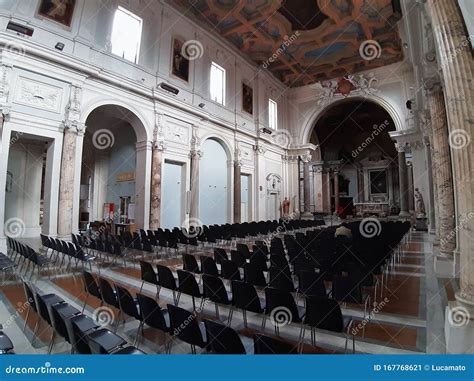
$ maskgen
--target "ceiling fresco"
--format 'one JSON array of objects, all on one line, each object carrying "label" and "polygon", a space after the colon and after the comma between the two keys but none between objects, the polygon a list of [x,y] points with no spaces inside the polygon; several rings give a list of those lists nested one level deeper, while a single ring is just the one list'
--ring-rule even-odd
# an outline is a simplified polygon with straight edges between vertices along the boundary
[{"label": "ceiling fresco", "polygon": [[247,0],[176,0],[170,1],[188,15],[192,14],[200,22],[204,22],[213,30],[230,41],[239,49],[257,63],[268,69],[287,86],[293,87],[305,85],[390,64],[403,59],[402,47],[396,23],[401,17],[399,0]]}]

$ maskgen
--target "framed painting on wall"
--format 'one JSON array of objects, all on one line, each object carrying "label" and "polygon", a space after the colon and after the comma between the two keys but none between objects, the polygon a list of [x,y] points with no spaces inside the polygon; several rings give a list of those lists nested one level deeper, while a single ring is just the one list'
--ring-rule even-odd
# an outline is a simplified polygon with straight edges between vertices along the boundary
[{"label": "framed painting on wall", "polygon": [[253,88],[248,85],[244,83],[242,83],[242,110],[252,115],[253,113]]},{"label": "framed painting on wall", "polygon": [[40,0],[37,13],[38,16],[44,18],[51,20],[69,28],[71,27],[74,10],[76,4],[76,0]]},{"label": "framed painting on wall", "polygon": [[184,56],[182,52],[184,41],[178,38],[173,38],[172,45],[172,54],[171,71],[173,75],[187,82],[189,81],[189,60]]}]

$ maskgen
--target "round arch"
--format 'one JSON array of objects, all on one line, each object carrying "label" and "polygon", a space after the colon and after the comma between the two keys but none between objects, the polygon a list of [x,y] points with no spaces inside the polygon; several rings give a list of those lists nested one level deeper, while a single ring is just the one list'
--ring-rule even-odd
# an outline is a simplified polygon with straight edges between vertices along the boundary
[{"label": "round arch", "polygon": [[302,144],[309,143],[313,129],[321,117],[330,109],[342,103],[354,101],[364,101],[373,103],[382,108],[390,115],[395,125],[396,130],[400,131],[404,129],[404,125],[400,116],[400,114],[392,104],[386,100],[375,95],[365,97],[359,96],[351,96],[337,100],[327,105],[323,108],[317,108],[309,115],[303,125]]},{"label": "round arch", "polygon": [[108,106],[112,106],[119,107],[125,110],[128,114],[124,114],[124,120],[127,120],[133,128],[135,132],[137,138],[137,142],[146,141],[151,140],[151,129],[146,121],[146,119],[140,111],[134,107],[124,102],[114,99],[105,99],[95,102],[91,102],[84,107],[84,112],[82,112],[81,118],[80,122],[85,124],[87,130],[87,126],[86,122],[89,116],[97,109],[101,107]]},{"label": "round arch", "polygon": [[227,158],[229,161],[232,157],[232,154],[233,150],[231,149],[231,145],[224,137],[218,136],[212,133],[209,133],[204,135],[201,139],[201,145],[207,140],[211,139],[216,141],[221,144],[225,152],[226,152]]}]

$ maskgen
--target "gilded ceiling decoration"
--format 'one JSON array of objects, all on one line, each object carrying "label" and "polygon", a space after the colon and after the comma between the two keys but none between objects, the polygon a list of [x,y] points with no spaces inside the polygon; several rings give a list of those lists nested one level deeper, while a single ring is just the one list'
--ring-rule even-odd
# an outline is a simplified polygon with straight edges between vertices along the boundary
[{"label": "gilded ceiling decoration", "polygon": [[176,0],[169,3],[179,6],[186,15],[192,14],[200,22],[204,22],[214,31],[226,38],[258,64],[268,69],[287,86],[294,87],[339,77],[397,62],[403,59],[402,47],[396,23],[400,19],[399,0],[213,0]]}]

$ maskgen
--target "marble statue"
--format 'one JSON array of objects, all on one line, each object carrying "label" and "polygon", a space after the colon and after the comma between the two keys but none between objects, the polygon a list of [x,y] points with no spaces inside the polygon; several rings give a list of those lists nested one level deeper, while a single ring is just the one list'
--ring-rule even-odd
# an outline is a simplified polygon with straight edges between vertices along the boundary
[{"label": "marble statue", "polygon": [[425,215],[425,207],[422,194],[421,193],[418,188],[415,188],[414,199],[415,197],[415,210],[417,215]]}]

